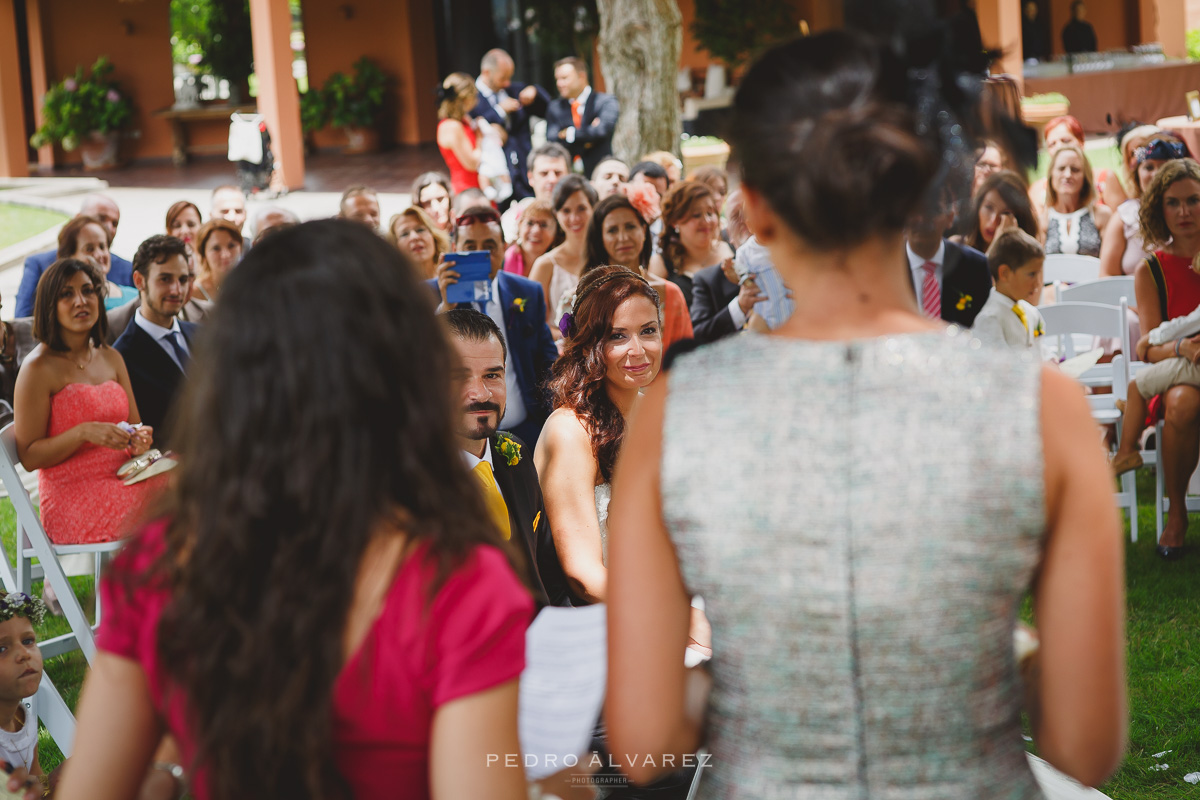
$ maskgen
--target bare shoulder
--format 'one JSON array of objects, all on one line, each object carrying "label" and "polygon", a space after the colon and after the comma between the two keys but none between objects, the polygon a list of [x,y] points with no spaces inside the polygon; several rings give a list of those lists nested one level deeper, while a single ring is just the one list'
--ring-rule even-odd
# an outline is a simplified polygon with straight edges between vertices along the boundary
[{"label": "bare shoulder", "polygon": [[558,408],[551,413],[544,424],[541,440],[554,449],[567,448],[573,448],[583,445],[590,454],[591,444],[590,436],[582,421],[574,411],[566,408]]}]

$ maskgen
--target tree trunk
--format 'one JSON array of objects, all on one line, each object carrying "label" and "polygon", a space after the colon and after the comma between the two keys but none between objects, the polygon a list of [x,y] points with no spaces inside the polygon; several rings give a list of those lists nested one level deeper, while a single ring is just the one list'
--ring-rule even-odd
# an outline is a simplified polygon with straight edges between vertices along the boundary
[{"label": "tree trunk", "polygon": [[679,102],[676,82],[682,43],[682,18],[676,0],[597,0],[600,27],[598,49],[606,87],[620,103],[620,115],[612,142],[614,154],[631,165],[647,152],[663,150],[678,154],[681,129]]}]

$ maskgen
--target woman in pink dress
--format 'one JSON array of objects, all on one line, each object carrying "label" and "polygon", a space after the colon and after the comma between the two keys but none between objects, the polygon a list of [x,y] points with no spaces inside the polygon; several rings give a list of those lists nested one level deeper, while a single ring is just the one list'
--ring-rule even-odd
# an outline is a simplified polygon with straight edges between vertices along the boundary
[{"label": "woman in pink dress", "polygon": [[95,661],[81,696],[71,765],[57,791],[60,800],[133,798],[164,732],[178,741],[193,798],[526,798],[520,762],[517,726],[518,682],[533,603],[493,525],[478,480],[467,470],[451,422],[460,412],[449,391],[455,359],[420,282],[397,250],[365,227],[339,220],[320,220],[291,228],[261,241],[226,281],[180,408],[181,465],[167,497],[167,515],[144,528],[115,561],[102,588],[106,612]]},{"label": "woman in pink dress", "polygon": [[50,539],[57,544],[83,544],[113,541],[127,533],[127,524],[141,511],[158,481],[141,482],[127,487],[116,473],[123,463],[149,449],[154,431],[146,425],[131,433],[121,426],[141,422],[122,355],[106,344],[107,324],[102,298],[104,279],[92,263],[74,259],[61,259],[48,268],[39,282],[35,301],[33,334],[40,342],[24,361],[16,382],[14,415],[18,456],[26,470],[39,470],[41,521]]}]

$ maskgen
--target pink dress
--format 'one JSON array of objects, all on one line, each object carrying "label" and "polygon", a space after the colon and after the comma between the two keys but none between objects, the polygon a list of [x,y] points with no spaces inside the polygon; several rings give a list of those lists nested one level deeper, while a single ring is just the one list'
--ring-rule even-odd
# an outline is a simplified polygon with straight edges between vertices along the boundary
[{"label": "pink dress", "polygon": [[[61,464],[39,470],[39,485],[41,521],[51,541],[57,544],[87,544],[114,541],[128,533],[128,526],[145,507],[149,497],[165,483],[165,478],[154,478],[127,487],[116,475],[117,469],[131,457],[122,451],[85,443]],[[99,384],[71,383],[52,396],[47,436],[57,436],[83,422],[117,422],[128,421],[129,405],[125,390],[114,379]]]},{"label": "pink dress", "polygon": [[[334,685],[332,758],[358,799],[424,800],[430,797],[428,763],[433,712],[447,702],[517,679],[524,668],[525,633],[533,615],[533,601],[498,549],[478,545],[426,606],[426,591],[436,572],[436,561],[427,556],[427,545],[419,545],[398,569],[379,616],[357,651],[348,659]],[[195,737],[186,727],[186,702],[180,692],[170,692],[157,652],[158,621],[171,596],[166,589],[141,584],[131,595],[108,577],[101,587],[106,616],[97,641],[101,649],[139,663],[145,672],[154,705],[181,747],[186,764],[195,756]],[[109,572],[119,576],[122,569],[140,576],[163,550],[166,523],[159,521],[145,527],[142,540],[124,551]],[[193,776],[192,795],[200,800],[211,797],[203,769]]]}]

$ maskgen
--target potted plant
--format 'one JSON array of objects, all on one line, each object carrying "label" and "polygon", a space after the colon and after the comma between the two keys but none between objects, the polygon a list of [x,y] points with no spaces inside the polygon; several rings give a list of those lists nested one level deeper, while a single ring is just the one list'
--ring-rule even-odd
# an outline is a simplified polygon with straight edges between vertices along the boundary
[{"label": "potted plant", "polygon": [[379,148],[379,118],[383,109],[387,82],[387,77],[376,64],[366,57],[361,57],[353,66],[353,75],[336,72],[329,78],[322,90],[323,100],[332,125],[345,131],[348,142],[345,152],[350,153],[376,152]]},{"label": "potted plant", "polygon": [[31,138],[31,144],[36,147],[59,143],[67,152],[80,148],[85,170],[112,168],[117,164],[119,132],[132,115],[132,103],[111,78],[112,64],[106,57],[100,57],[92,67],[90,77],[85,77],[82,66],[78,67],[74,76],[68,77],[48,90],[43,102],[43,124]]},{"label": "potted plant", "polygon": [[725,141],[717,137],[711,136],[690,136],[684,133],[681,139],[680,152],[684,167],[684,176],[690,175],[695,169],[704,166],[714,166],[725,169],[731,149]]},{"label": "potted plant", "polygon": [[1069,111],[1070,105],[1068,98],[1060,93],[1050,93],[1038,94],[1021,98],[1021,111],[1024,121],[1036,129],[1039,143],[1043,138],[1045,125],[1054,118],[1067,115]]},{"label": "potted plant", "polygon": [[328,110],[321,91],[314,88],[300,94],[300,116],[306,151],[313,153],[315,149],[312,139],[314,133],[324,127],[328,121]]}]

